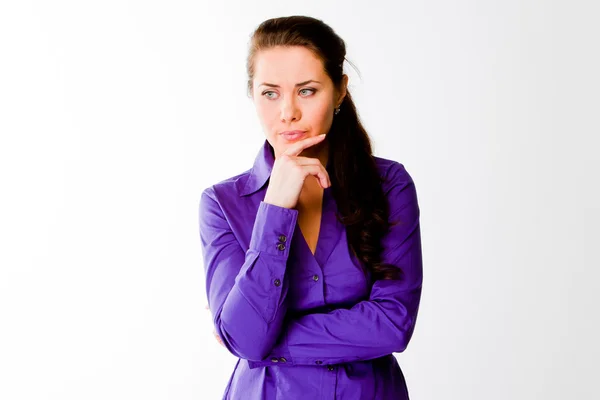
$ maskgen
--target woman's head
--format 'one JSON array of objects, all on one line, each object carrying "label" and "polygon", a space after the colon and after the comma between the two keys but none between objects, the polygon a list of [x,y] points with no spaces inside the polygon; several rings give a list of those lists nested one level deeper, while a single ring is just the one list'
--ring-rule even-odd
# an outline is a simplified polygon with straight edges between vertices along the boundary
[{"label": "woman's head", "polygon": [[321,21],[310,17],[296,16],[271,19],[263,22],[252,35],[247,63],[248,83],[248,92],[254,102],[259,119],[268,141],[274,149],[277,157],[291,142],[283,136],[280,132],[295,130],[306,131],[305,136],[316,136],[330,131],[333,121],[335,109],[341,105],[346,93],[348,78],[343,72],[343,63],[345,56],[345,45],[342,39],[328,26]]},{"label": "woman's head", "polygon": [[[341,103],[346,93],[347,76],[345,74],[341,84],[335,85],[323,67],[322,59],[304,46],[276,46],[256,52],[252,64],[253,76],[250,89],[257,113],[268,141],[274,149],[276,157],[294,141],[306,137],[310,137],[329,132],[334,118],[334,111]],[[294,140],[288,138],[280,133],[295,130],[305,131],[304,136]]]},{"label": "woman's head", "polygon": [[[398,267],[381,263],[381,239],[387,233],[389,206],[381,185],[381,178],[373,156],[369,137],[360,120],[350,93],[347,89],[348,77],[343,72],[346,49],[344,41],[323,21],[308,16],[291,16],[269,19],[261,23],[252,35],[247,62],[248,92],[253,100],[263,129],[276,157],[291,143],[279,133],[284,131],[297,130],[306,131],[306,137],[327,133],[327,137],[320,145],[312,146],[310,153],[318,152],[322,149],[327,152],[332,192],[338,208],[338,219],[346,226],[349,248],[362,264],[372,272],[372,279],[398,279],[400,271]],[[339,106],[339,113],[333,112]]]}]

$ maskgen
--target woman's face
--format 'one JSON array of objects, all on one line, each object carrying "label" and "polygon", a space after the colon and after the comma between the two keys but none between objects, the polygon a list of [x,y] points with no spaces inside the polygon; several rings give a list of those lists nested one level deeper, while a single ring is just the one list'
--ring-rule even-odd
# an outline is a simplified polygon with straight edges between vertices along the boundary
[{"label": "woman's face", "polygon": [[[280,46],[258,52],[255,58],[253,86],[252,96],[259,119],[268,141],[274,149],[276,158],[291,144],[304,138],[316,136],[323,133],[328,133],[333,120],[334,110],[342,101],[346,93],[348,77],[344,74],[341,92],[336,89],[324,69],[322,62],[309,50],[301,46],[287,47]],[[281,133],[294,130],[305,131],[298,137],[290,137]]]}]

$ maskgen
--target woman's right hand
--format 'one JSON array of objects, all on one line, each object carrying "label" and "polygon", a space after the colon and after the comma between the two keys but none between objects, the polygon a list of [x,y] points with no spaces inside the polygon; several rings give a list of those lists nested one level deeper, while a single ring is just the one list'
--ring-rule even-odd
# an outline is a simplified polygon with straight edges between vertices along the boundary
[{"label": "woman's right hand", "polygon": [[321,142],[327,135],[320,135],[304,139],[294,143],[290,146],[275,160],[271,174],[269,183],[264,202],[291,209],[296,206],[306,178],[309,174],[315,176],[318,180],[323,189],[331,186],[330,178],[325,168],[318,158],[303,157],[299,155],[304,149]]},{"label": "woman's right hand", "polygon": [[[223,344],[222,340],[216,331],[217,330],[213,328],[213,335],[220,344],[224,347],[226,346]],[[208,304],[206,304],[204,308],[210,312],[210,309]]]}]

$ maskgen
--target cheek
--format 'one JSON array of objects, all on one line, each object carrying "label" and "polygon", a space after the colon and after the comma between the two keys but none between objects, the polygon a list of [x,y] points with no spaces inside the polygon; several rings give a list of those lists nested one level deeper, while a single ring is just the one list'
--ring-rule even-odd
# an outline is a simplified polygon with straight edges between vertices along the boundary
[{"label": "cheek", "polygon": [[276,115],[276,110],[271,105],[264,102],[260,102],[255,104],[255,108],[258,116],[260,120],[263,125],[267,126],[271,124]]},{"label": "cheek", "polygon": [[329,128],[332,122],[332,118],[333,110],[329,110],[329,104],[325,103],[322,103],[310,108],[310,114],[311,125],[317,128],[323,133],[323,131]]}]

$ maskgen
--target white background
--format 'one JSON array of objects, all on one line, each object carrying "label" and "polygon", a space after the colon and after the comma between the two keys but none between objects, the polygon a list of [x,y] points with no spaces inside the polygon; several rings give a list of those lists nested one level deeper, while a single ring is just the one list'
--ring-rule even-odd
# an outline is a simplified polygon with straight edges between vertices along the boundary
[{"label": "white background", "polygon": [[414,400],[453,399],[597,399],[600,347],[599,257],[592,247],[599,244],[600,202],[598,153],[599,113],[598,5],[561,1],[271,1],[6,1],[0,4],[0,399],[37,399],[219,399],[236,361],[214,338],[206,303],[197,219],[199,197],[205,187],[249,169],[264,139],[251,101],[246,95],[245,57],[250,33],[265,18],[303,13],[325,20],[347,41],[348,57],[361,73],[346,64],[350,88],[377,155],[402,162],[414,178],[420,200],[425,274],[420,313],[413,339],[404,353],[396,354]]}]

